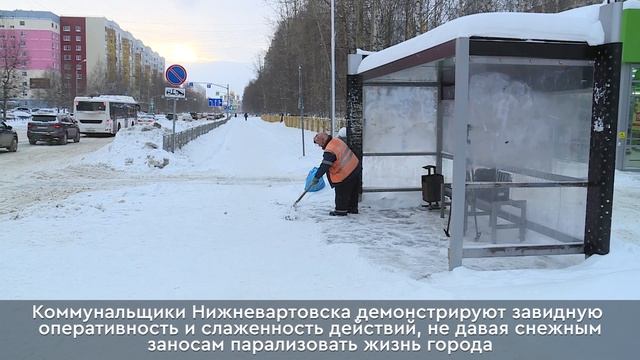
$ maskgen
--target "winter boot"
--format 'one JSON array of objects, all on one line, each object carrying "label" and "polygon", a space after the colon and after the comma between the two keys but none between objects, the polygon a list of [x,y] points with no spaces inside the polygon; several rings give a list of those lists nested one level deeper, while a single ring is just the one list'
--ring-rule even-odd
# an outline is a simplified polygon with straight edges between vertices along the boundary
[{"label": "winter boot", "polygon": [[336,211],[332,211],[328,214],[331,216],[347,216],[348,212],[344,210],[334,210]]}]

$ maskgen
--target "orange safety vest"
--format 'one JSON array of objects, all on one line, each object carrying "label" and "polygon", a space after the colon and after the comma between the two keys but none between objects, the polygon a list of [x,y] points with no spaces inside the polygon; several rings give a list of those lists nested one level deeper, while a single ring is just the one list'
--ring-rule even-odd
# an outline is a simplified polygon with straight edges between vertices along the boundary
[{"label": "orange safety vest", "polygon": [[336,160],[329,169],[329,176],[332,183],[339,183],[343,181],[356,169],[359,164],[359,160],[349,148],[345,142],[337,138],[333,138],[326,146],[324,150],[333,154],[338,158]]}]

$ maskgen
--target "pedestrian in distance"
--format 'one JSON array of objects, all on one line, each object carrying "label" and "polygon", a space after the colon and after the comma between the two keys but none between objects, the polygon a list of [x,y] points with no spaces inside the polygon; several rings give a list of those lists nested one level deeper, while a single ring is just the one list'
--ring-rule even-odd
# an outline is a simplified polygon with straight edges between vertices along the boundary
[{"label": "pedestrian in distance", "polygon": [[335,189],[335,210],[330,212],[329,215],[334,216],[345,216],[350,213],[353,214],[358,214],[358,188],[361,171],[361,167],[360,162],[356,155],[351,151],[345,142],[336,137],[335,138],[323,132],[321,132],[314,136],[314,142],[324,150],[323,159],[311,183],[311,187],[318,183],[320,178],[326,173],[331,187]]},{"label": "pedestrian in distance", "polygon": [[281,124],[284,120],[284,113],[280,113],[280,122]]},{"label": "pedestrian in distance", "polygon": [[248,117],[248,113],[244,113],[245,122],[246,120],[247,122]]}]

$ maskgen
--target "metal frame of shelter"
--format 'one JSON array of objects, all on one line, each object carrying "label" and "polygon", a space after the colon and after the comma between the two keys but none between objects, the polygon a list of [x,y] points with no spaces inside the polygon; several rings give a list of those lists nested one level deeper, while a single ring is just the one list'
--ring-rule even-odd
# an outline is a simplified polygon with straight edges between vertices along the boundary
[{"label": "metal frame of shelter", "polygon": [[[347,80],[347,131],[349,145],[364,163],[373,158],[407,156],[434,156],[437,170],[442,171],[444,160],[452,163],[451,229],[452,235],[449,241],[449,269],[461,266],[463,258],[569,254],[605,254],[609,253],[616,145],[621,61],[621,43],[610,43],[598,46],[590,46],[585,43],[557,41],[529,41],[514,39],[482,38],[471,37],[455,39],[361,73],[357,69],[363,55],[350,55]],[[593,80],[590,130],[586,140],[584,166],[588,163],[588,177],[570,177],[551,172],[544,174],[533,169],[510,170],[531,177],[536,181],[473,181],[468,177],[470,113],[470,68],[476,63],[487,63],[495,66],[516,64],[564,67],[574,65],[592,69]],[[555,240],[548,244],[498,244],[482,247],[465,247],[464,242],[467,225],[468,203],[474,191],[485,189],[525,189],[525,191],[562,191],[570,188],[579,188],[585,194],[584,217],[584,237],[567,235],[543,223],[532,221],[525,222],[526,230],[537,232]],[[435,89],[437,94],[436,151],[414,152],[363,152],[366,103],[365,88],[374,86],[418,87]],[[389,80],[389,75],[429,63],[438,70],[437,81],[423,81]],[[453,118],[453,143],[448,145],[454,153],[445,152],[444,145],[447,140],[443,132],[443,112],[439,101],[446,97],[454,101]],[[362,192],[400,192],[421,191],[414,187],[363,187]],[[503,213],[504,217],[516,217],[511,213]]]}]

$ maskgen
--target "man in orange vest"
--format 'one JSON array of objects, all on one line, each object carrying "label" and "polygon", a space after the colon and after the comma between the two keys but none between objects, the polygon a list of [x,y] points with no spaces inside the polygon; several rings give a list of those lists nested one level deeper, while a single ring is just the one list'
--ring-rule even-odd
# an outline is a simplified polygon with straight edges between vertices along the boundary
[{"label": "man in orange vest", "polygon": [[358,214],[358,188],[361,169],[360,162],[356,155],[350,150],[346,143],[338,138],[335,138],[323,132],[319,132],[314,138],[314,143],[321,147],[325,151],[323,155],[323,160],[311,184],[312,186],[319,182],[319,180],[326,172],[331,187],[335,188],[335,210],[330,212],[329,215],[334,216],[345,216],[349,213]]}]

